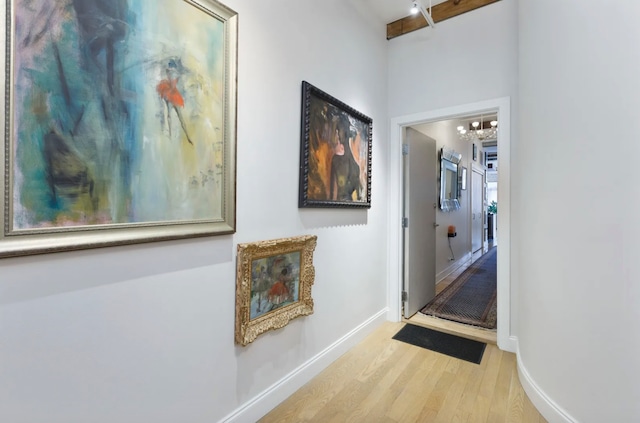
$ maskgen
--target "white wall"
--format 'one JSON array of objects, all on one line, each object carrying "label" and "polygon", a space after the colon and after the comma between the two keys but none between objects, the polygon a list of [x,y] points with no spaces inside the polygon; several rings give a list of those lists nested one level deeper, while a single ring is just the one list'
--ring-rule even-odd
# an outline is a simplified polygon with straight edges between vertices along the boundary
[{"label": "white wall", "polygon": [[512,96],[512,103],[517,90],[517,6],[516,0],[503,0],[476,10],[436,24],[436,29],[423,29],[389,40],[389,109],[391,117],[501,97]]},{"label": "white wall", "polygon": [[[0,421],[13,423],[134,422],[216,422],[247,404],[250,410],[233,416],[239,421],[253,421],[276,396],[266,398],[257,396],[386,307],[386,263],[387,188],[385,179],[388,124],[387,101],[387,42],[382,28],[374,28],[350,4],[340,1],[285,0],[277,2],[227,0],[227,5],[239,12],[239,57],[237,167],[237,231],[236,235],[0,260]],[[297,203],[300,127],[301,81],[305,79],[373,119],[372,209],[368,210],[298,210]],[[235,256],[236,243],[313,233],[319,236],[315,255],[316,277],[313,293],[316,314],[296,320],[283,329],[269,332],[247,347],[234,346]],[[297,387],[285,381],[280,395]]]},{"label": "white wall", "polygon": [[640,118],[640,49],[639,4],[632,0],[611,2],[588,1],[521,0],[519,13],[520,37],[520,155],[511,166],[522,185],[512,192],[521,214],[511,214],[521,236],[513,238],[514,252],[520,257],[520,271],[514,276],[520,283],[519,359],[530,395],[551,421],[608,422],[640,422],[640,270],[638,265],[640,229],[637,161],[640,156]]}]

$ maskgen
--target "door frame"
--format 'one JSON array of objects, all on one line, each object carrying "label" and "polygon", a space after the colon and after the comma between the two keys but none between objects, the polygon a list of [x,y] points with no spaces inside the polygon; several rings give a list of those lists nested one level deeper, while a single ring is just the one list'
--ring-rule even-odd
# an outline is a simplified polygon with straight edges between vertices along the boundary
[{"label": "door frame", "polygon": [[[470,197],[470,213],[468,217],[469,218],[468,222],[470,230],[471,250],[471,254],[473,254],[479,250],[485,248],[485,232],[484,219],[485,217],[483,208],[486,200],[485,197],[485,173],[482,167],[472,162],[470,168],[469,176],[470,180],[469,184],[471,192]],[[475,188],[473,184],[474,173],[478,174],[481,178],[481,182],[482,182],[480,190],[481,204],[481,216],[480,247],[474,251],[473,246],[473,235],[474,237],[473,229],[473,216],[474,210],[473,210],[475,198]]]},{"label": "door frame", "polygon": [[517,340],[512,333],[510,259],[510,153],[511,131],[510,96],[390,118],[389,161],[388,244],[387,303],[388,307],[387,320],[397,322],[402,320],[401,296],[403,271],[402,226],[402,155],[403,127],[458,118],[470,115],[497,111],[499,124],[498,156],[500,160],[500,171],[498,175],[498,200],[501,205],[497,228],[500,235],[500,245],[497,258],[497,342],[500,349],[512,352],[516,352]]}]

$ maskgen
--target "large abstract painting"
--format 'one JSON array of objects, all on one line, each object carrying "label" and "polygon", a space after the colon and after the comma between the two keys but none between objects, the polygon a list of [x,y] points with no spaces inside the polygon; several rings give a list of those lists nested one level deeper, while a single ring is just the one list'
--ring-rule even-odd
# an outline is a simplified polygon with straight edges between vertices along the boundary
[{"label": "large abstract painting", "polygon": [[238,244],[236,297],[235,342],[244,346],[252,342],[262,333],[285,326],[294,318],[312,314],[314,304],[311,295],[311,290],[315,277],[315,270],[313,264],[313,255],[317,240],[316,235],[306,235],[296,237],[242,244]]},{"label": "large abstract painting", "polygon": [[2,153],[4,192],[0,257],[235,232],[235,146],[237,13],[212,0],[70,0],[48,1],[17,0],[7,3],[8,31],[5,98],[9,99],[4,115],[6,140]]},{"label": "large abstract painting", "polygon": [[372,123],[371,119],[332,96],[303,80],[302,87],[302,123],[299,197],[299,207],[371,207],[371,157]]}]

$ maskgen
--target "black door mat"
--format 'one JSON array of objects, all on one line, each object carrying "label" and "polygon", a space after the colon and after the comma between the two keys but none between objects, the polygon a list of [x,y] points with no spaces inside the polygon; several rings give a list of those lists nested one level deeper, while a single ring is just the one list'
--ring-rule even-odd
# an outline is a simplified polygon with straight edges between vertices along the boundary
[{"label": "black door mat", "polygon": [[434,351],[473,363],[480,364],[482,359],[486,344],[481,342],[476,341],[410,324],[407,324],[391,338],[400,341]]}]

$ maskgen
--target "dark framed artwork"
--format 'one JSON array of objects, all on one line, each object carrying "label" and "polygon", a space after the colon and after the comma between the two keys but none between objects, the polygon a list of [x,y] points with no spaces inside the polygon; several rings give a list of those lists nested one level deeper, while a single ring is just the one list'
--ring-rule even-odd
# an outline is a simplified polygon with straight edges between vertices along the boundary
[{"label": "dark framed artwork", "polygon": [[244,346],[252,342],[262,333],[285,326],[294,318],[312,314],[314,303],[310,292],[315,278],[315,270],[313,264],[313,255],[318,237],[312,234],[295,237],[241,244],[237,248],[236,312],[235,325],[235,342]]},{"label": "dark framed artwork", "polygon": [[474,142],[472,145],[472,157],[473,161],[477,161],[477,146]]},{"label": "dark framed artwork", "polygon": [[354,109],[337,99],[303,80],[302,89],[301,158],[300,163],[299,207],[344,207],[367,208],[371,207],[371,165],[372,119]]},{"label": "dark framed artwork", "polygon": [[29,1],[6,1],[6,24],[4,146],[0,149],[1,177],[0,257],[5,257],[229,233],[235,232],[235,176],[237,48],[237,13],[214,0],[129,0]]}]

